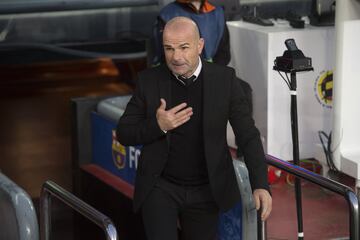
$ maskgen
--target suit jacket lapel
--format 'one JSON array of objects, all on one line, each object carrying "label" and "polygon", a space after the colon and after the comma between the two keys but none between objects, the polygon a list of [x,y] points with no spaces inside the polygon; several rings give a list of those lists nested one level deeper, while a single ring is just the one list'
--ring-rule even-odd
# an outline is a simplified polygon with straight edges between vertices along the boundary
[{"label": "suit jacket lapel", "polygon": [[209,63],[203,61],[203,114],[203,123],[204,139],[206,136],[206,130],[210,128],[207,126],[211,126],[211,122],[213,118],[214,112],[213,106],[215,105],[213,101],[216,101],[216,79],[217,75],[211,71],[211,67]]},{"label": "suit jacket lapel", "polygon": [[217,162],[212,161],[213,157],[212,158],[213,146],[213,142],[209,136],[208,138],[210,132],[214,130],[212,126],[215,126],[216,116],[215,117],[216,111],[214,108],[215,104],[217,92],[218,91],[217,87],[218,75],[212,71],[210,64],[203,61],[203,120],[203,136],[205,157],[207,162],[208,170],[210,175],[217,165]]}]

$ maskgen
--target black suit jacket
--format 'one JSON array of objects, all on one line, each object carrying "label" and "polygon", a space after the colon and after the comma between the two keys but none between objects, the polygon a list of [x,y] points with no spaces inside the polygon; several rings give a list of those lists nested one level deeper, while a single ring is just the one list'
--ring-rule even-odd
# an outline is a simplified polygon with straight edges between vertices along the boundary
[{"label": "black suit jacket", "polygon": [[[213,195],[220,209],[225,211],[229,209],[239,200],[240,196],[233,167],[232,160],[228,147],[226,133],[227,122],[229,121],[233,128],[238,146],[243,150],[246,164],[249,171],[250,181],[253,189],[261,188],[268,189],[267,178],[267,170],[264,159],[264,154],[259,133],[250,114],[249,107],[243,89],[232,68],[209,63],[203,61],[203,135],[205,156],[207,163],[209,180]],[[117,129],[117,138],[123,145],[143,145],[141,155],[139,160],[135,184],[134,205],[135,211],[139,208],[159,177],[166,163],[168,154],[168,139],[166,134],[159,128],[156,117],[156,111],[160,105],[160,98],[164,98],[168,104],[172,101],[170,89],[171,73],[164,64],[144,71],[140,73],[136,89],[123,114],[119,121]]]}]

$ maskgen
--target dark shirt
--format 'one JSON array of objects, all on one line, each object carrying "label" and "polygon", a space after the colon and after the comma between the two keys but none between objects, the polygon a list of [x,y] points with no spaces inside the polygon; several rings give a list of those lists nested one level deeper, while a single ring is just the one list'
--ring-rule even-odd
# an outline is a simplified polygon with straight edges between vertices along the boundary
[{"label": "dark shirt", "polygon": [[162,175],[166,179],[177,184],[193,186],[200,185],[208,183],[207,167],[204,153],[203,132],[203,125],[202,121],[203,117],[203,90],[202,85],[203,81],[202,72],[198,77],[190,86],[186,86],[173,76],[171,80],[171,108],[181,103],[186,102],[189,106],[193,108],[193,114],[188,122],[166,133],[170,135],[170,143],[168,160]]}]

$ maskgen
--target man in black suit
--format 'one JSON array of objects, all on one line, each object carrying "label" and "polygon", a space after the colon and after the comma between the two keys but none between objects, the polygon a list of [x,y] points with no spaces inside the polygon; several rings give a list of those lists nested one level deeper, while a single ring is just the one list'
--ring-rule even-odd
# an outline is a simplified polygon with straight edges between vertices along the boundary
[{"label": "man in black suit", "polygon": [[227,146],[226,133],[226,125],[229,120],[234,131],[238,145],[243,149],[246,164],[248,168],[255,201],[257,209],[262,208],[261,216],[264,221],[271,212],[271,198],[267,181],[267,170],[260,135],[251,117],[245,95],[233,69],[203,61],[199,58],[205,42],[200,36],[196,24],[190,19],[183,17],[176,17],[166,24],[163,35],[163,40],[166,64],[140,72],[136,90],[118,124],[117,133],[118,140],[125,145],[143,145],[142,152],[139,160],[135,185],[134,210],[141,209],[148,240],[177,240],[177,225],[181,226],[181,239],[192,240],[211,240],[216,235],[219,212],[229,210],[240,198],[231,156]]}]

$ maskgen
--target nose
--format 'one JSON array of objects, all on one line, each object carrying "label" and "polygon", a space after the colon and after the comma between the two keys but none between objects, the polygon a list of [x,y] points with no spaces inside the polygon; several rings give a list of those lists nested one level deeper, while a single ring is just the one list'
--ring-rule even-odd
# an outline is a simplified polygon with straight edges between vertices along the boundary
[{"label": "nose", "polygon": [[179,50],[175,49],[173,56],[173,60],[176,61],[181,60],[181,52]]}]

